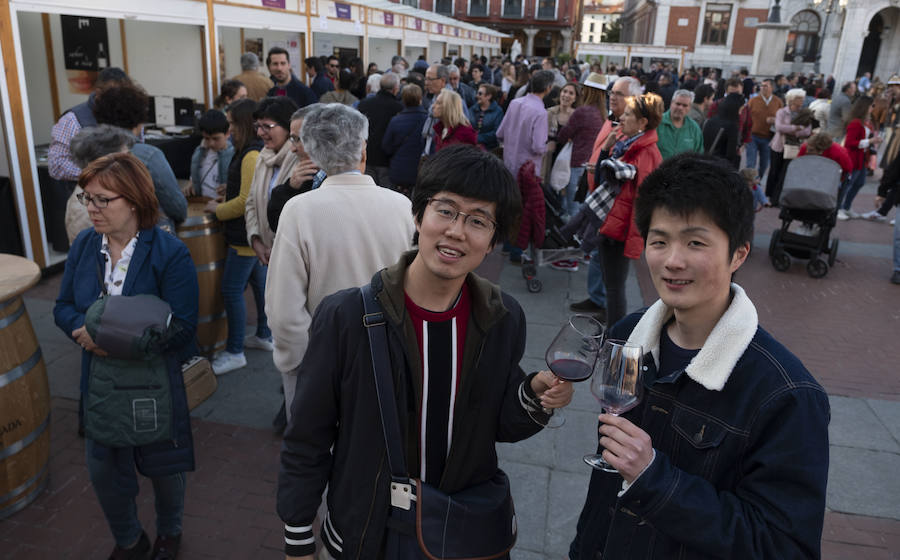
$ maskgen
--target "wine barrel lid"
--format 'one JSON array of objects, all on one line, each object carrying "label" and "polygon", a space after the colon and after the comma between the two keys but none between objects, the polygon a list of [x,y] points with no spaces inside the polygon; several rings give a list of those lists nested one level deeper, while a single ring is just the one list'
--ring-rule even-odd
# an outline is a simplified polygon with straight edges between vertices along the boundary
[{"label": "wine barrel lid", "polygon": [[9,300],[21,294],[36,284],[41,276],[40,269],[36,263],[20,256],[8,254],[0,254],[0,303]]}]

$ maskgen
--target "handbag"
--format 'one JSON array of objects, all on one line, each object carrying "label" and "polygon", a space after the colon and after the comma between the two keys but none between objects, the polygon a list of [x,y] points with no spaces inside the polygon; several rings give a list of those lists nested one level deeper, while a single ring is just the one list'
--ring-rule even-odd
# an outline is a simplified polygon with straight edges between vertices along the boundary
[{"label": "handbag", "polygon": [[408,476],[406,466],[389,358],[386,327],[382,309],[369,284],[360,288],[365,310],[363,321],[369,339],[376,391],[391,475],[390,491],[391,505],[386,542],[385,557],[394,560],[487,560],[505,557],[515,544],[517,531],[516,518],[508,478],[499,468],[489,480],[452,494],[447,494],[434,486]]},{"label": "handbag", "polygon": [[789,160],[797,158],[800,150],[800,145],[792,144],[785,143],[783,151],[783,159]]},{"label": "handbag", "polygon": [[574,198],[575,202],[582,203],[584,202],[588,193],[588,172],[586,167],[579,179],[577,189]]},{"label": "handbag", "polygon": [[571,162],[572,142],[568,141],[560,151],[552,166],[550,176],[549,182],[554,191],[558,192],[567,187],[571,179]]}]

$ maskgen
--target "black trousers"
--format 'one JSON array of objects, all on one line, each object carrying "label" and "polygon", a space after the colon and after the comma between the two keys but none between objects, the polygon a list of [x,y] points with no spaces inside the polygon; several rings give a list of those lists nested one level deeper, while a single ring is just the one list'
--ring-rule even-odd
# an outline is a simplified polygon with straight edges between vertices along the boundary
[{"label": "black trousers", "polygon": [[783,186],[784,178],[787,166],[790,161],[784,159],[783,152],[779,152],[772,150],[770,153],[771,157],[768,178],[766,184],[765,193],[771,204],[778,205],[780,196]]},{"label": "black trousers", "polygon": [[607,310],[607,327],[610,327],[625,316],[627,312],[627,307],[625,286],[628,275],[630,260],[624,255],[625,243],[605,238],[599,248],[603,273],[603,279],[606,286]]}]

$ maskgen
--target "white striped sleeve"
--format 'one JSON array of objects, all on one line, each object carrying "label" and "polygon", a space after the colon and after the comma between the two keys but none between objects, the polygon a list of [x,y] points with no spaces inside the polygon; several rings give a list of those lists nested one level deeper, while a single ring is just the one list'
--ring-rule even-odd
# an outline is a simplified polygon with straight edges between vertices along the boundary
[{"label": "white striped sleeve", "polygon": [[285,553],[290,556],[301,556],[313,554],[315,551],[315,539],[312,530],[312,525],[299,526],[286,524],[284,525],[285,545]]}]

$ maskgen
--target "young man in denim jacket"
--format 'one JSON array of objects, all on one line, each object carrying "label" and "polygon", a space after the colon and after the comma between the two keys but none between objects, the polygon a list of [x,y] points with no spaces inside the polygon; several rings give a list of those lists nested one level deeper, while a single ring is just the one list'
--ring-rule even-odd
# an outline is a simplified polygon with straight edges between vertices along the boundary
[{"label": "young man in denim jacket", "polygon": [[599,448],[618,473],[594,472],[570,553],[570,559],[691,558],[819,558],[824,515],[829,450],[827,429],[830,415],[827,395],[798,359],[759,326],[756,309],[744,291],[730,280],[749,254],[753,222],[752,196],[739,175],[719,159],[686,153],[666,161],[641,184],[634,217],[646,243],[646,260],[660,300],[648,309],[625,318],[611,329],[609,336],[643,345],[645,397],[639,406],[622,416],[600,415]]}]

